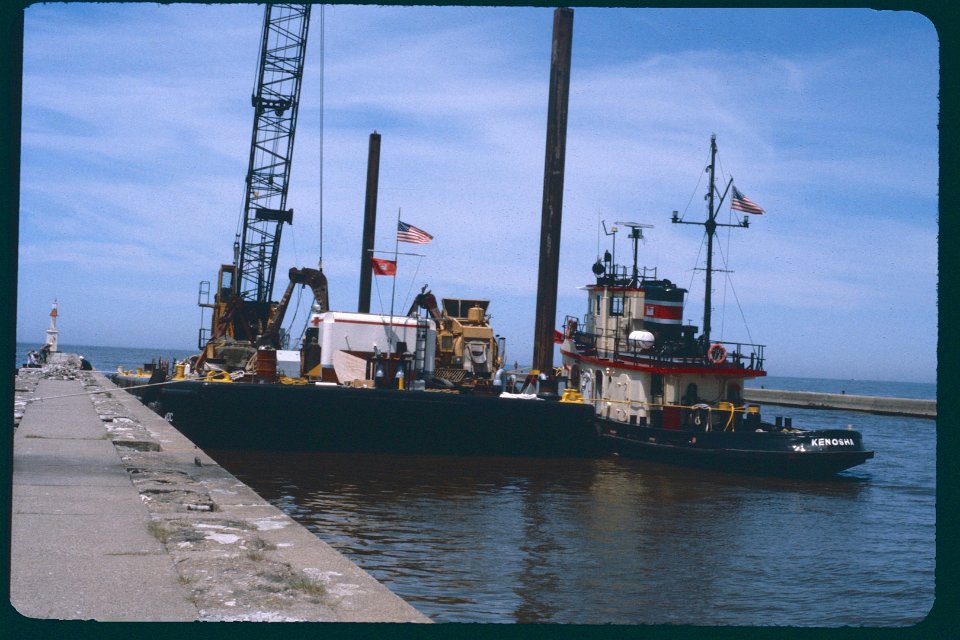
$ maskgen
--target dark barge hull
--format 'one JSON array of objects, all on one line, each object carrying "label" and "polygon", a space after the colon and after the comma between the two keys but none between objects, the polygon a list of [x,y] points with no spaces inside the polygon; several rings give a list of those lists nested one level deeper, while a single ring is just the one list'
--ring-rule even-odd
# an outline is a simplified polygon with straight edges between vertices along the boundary
[{"label": "dark barge hull", "polygon": [[119,387],[127,390],[137,396],[144,402],[153,402],[158,398],[159,390],[158,383],[162,383],[166,378],[165,372],[158,370],[153,372],[148,376],[144,375],[115,373],[106,376]]},{"label": "dark barge hull", "polygon": [[383,452],[452,455],[581,456],[599,455],[601,449],[592,406],[544,400],[507,399],[491,396],[422,391],[364,389],[336,386],[230,383],[183,381],[162,386],[156,398],[160,415],[172,414],[172,424],[200,448],[317,451]]},{"label": "dark barge hull", "polygon": [[840,430],[819,430],[788,433],[765,432],[697,432],[625,425],[598,418],[601,433],[600,437],[604,450],[625,456],[652,460],[685,466],[756,475],[762,475],[817,478],[831,476],[860,464],[874,457],[874,452],[864,450],[860,432]]}]

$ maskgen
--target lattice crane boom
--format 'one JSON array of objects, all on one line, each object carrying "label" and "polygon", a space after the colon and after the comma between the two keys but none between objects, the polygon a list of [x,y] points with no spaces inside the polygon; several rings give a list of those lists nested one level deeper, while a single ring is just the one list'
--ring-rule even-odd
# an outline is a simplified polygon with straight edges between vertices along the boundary
[{"label": "lattice crane boom", "polygon": [[307,4],[266,4],[256,93],[250,98],[255,112],[250,153],[242,232],[235,242],[236,294],[244,300],[266,303],[272,298],[279,246],[283,224],[292,224],[293,210],[286,207],[291,165],[311,6]]}]

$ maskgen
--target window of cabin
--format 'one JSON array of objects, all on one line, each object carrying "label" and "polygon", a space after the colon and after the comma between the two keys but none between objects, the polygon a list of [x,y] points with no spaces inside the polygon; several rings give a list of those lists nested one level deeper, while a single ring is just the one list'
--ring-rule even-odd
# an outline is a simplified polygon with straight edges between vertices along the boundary
[{"label": "window of cabin", "polygon": [[651,395],[654,397],[658,396],[662,396],[664,392],[664,376],[661,374],[652,374],[651,379]]},{"label": "window of cabin", "polygon": [[613,295],[610,300],[610,315],[615,316],[622,316],[624,312],[624,295]]}]

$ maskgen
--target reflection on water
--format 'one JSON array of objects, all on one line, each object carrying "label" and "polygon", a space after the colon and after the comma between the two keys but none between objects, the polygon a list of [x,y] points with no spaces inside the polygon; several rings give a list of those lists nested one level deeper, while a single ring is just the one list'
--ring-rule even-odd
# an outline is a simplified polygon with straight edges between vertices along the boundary
[{"label": "reflection on water", "polygon": [[[670,623],[825,626],[914,624],[925,616],[933,602],[934,485],[932,469],[912,474],[908,486],[887,480],[897,476],[889,460],[836,480],[813,482],[726,475],[618,458],[576,459],[457,458],[350,454],[213,452],[214,457],[265,497],[436,621],[605,624]],[[924,439],[917,456],[933,446],[932,422],[913,427]],[[908,456],[893,467],[923,463]]]}]

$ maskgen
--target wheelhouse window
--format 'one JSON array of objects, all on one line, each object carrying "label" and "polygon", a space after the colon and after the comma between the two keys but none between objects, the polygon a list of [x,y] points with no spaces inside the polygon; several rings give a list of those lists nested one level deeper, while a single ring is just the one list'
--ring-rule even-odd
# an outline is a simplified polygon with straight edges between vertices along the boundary
[{"label": "wheelhouse window", "polygon": [[615,316],[622,316],[624,312],[624,295],[613,295],[610,300],[610,315]]}]

